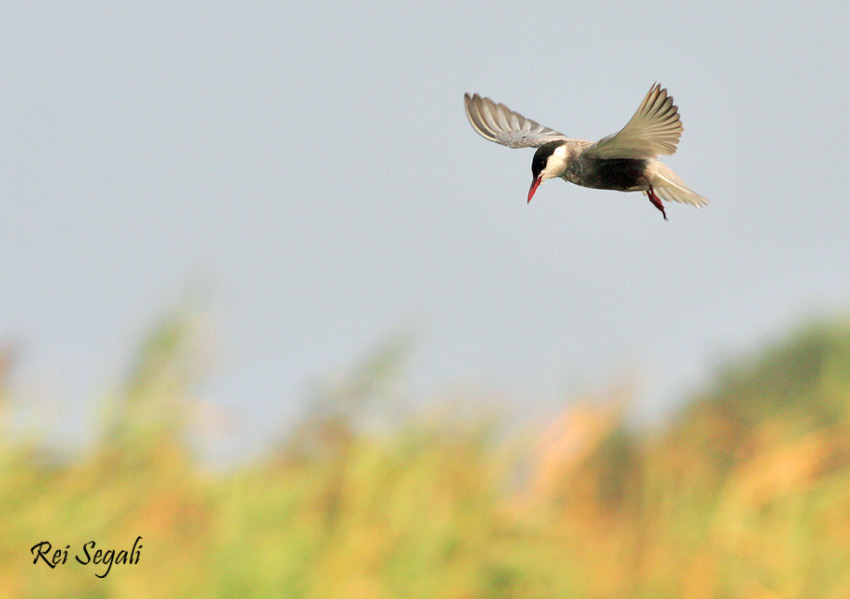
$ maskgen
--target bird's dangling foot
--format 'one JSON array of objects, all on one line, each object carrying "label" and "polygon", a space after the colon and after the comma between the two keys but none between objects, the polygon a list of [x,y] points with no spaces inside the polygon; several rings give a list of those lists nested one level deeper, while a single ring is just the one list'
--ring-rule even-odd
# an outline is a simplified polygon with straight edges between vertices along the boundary
[{"label": "bird's dangling foot", "polygon": [[650,184],[647,194],[651,202],[657,209],[661,211],[663,216],[665,220],[668,220],[666,214],[665,209],[660,199],[655,193],[652,186]]}]

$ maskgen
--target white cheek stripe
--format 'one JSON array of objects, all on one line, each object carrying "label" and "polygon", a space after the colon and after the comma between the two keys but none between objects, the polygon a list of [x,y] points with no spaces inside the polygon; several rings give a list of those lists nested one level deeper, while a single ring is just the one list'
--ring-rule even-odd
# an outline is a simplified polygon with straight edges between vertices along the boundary
[{"label": "white cheek stripe", "polygon": [[567,150],[566,146],[562,145],[555,149],[553,153],[548,158],[546,167],[542,174],[546,178],[553,178],[559,176],[566,162]]}]

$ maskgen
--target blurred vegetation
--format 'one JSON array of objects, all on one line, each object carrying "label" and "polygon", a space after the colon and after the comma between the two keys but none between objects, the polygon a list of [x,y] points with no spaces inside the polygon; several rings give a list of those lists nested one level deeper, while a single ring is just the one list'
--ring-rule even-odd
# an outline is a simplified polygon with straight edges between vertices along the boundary
[{"label": "blurred vegetation", "polygon": [[[145,343],[124,385],[108,400],[108,413],[97,442],[78,455],[55,456],[41,440],[0,431],[0,593],[7,598],[296,598],[300,599],[443,598],[825,598],[850,598],[850,325],[843,321],[806,327],[756,355],[729,363],[713,384],[661,427],[639,431],[625,424],[623,401],[573,403],[539,429],[512,433],[494,417],[477,419],[453,410],[406,413],[397,374],[407,349],[405,341],[380,349],[354,373],[317,388],[305,421],[265,455],[220,473],[203,468],[192,451],[188,414],[194,387],[202,373],[194,346],[192,321],[179,315],[160,324]],[[106,578],[96,577],[105,567],[76,564],[73,556],[88,539],[104,548],[129,549],[137,535],[144,538],[138,565],[114,565]],[[29,547],[42,540],[71,547],[68,563],[53,569],[34,563]],[[7,375],[11,359],[0,353],[0,417],[16,405]]]}]

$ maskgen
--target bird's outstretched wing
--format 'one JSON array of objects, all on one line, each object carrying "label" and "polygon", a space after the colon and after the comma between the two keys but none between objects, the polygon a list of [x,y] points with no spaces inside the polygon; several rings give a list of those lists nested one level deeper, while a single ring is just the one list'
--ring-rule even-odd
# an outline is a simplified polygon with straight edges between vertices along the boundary
[{"label": "bird's outstretched wing", "polygon": [[660,155],[669,155],[674,154],[683,130],[683,126],[679,118],[678,109],[673,103],[673,98],[658,84],[654,84],[645,97],[639,108],[622,130],[615,134],[602,138],[587,150],[588,155],[600,158],[650,159]]},{"label": "bird's outstretched wing", "polygon": [[477,93],[471,96],[467,93],[464,97],[467,116],[472,126],[480,135],[489,140],[513,148],[538,147],[551,141],[569,139],[561,133],[545,127],[510,110],[502,103],[497,104],[488,98],[482,98]]}]

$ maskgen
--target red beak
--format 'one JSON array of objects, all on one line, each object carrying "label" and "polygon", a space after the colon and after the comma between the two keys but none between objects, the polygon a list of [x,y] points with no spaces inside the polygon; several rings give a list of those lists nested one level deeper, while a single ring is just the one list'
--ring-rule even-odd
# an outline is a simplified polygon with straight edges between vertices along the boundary
[{"label": "red beak", "polygon": [[529,190],[527,203],[531,203],[530,202],[534,194],[541,183],[543,178],[538,177],[533,180]]}]

